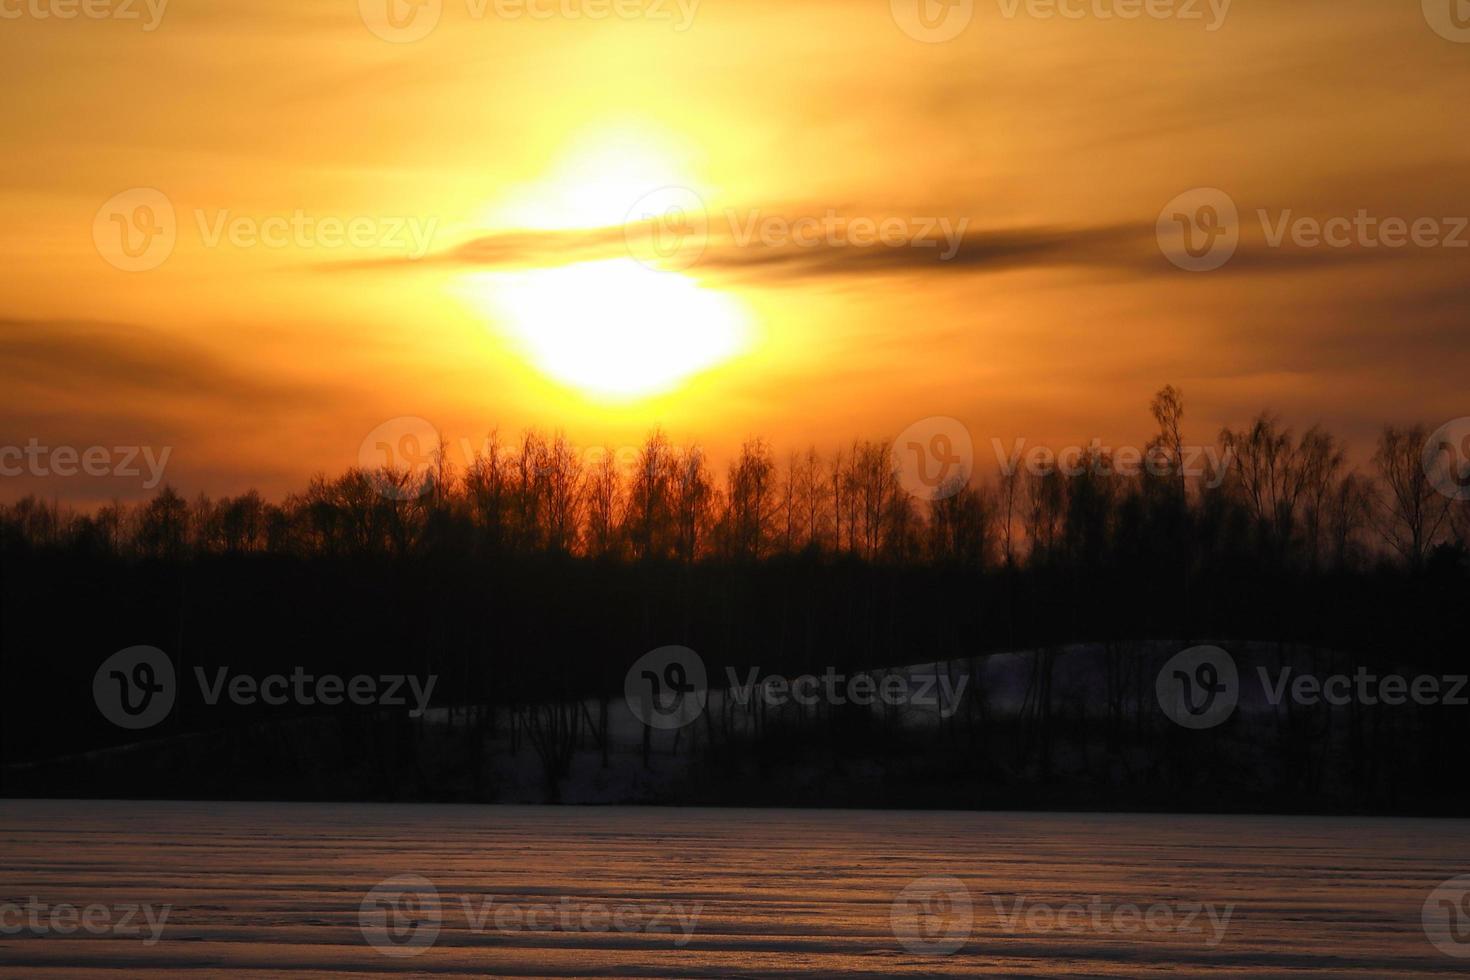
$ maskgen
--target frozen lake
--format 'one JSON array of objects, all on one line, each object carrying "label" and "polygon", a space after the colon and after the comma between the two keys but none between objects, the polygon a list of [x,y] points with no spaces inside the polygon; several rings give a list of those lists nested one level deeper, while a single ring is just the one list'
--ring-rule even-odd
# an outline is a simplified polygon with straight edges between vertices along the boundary
[{"label": "frozen lake", "polygon": [[374,805],[0,801],[0,972],[29,976],[214,975],[380,975],[387,971],[518,977],[627,976],[879,976],[1259,974],[1393,976],[1470,969],[1470,921],[1425,927],[1425,904],[1457,917],[1464,893],[1439,886],[1470,869],[1470,822],[1377,819]]}]

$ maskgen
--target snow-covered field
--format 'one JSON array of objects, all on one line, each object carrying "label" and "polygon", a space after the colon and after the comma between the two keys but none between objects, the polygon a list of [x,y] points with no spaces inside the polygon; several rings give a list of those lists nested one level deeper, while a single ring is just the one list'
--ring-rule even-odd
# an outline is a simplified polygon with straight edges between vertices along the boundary
[{"label": "snow-covered field", "polygon": [[1461,971],[1469,962],[1435,948],[1420,913],[1438,884],[1470,869],[1470,822],[1317,818],[382,805],[0,801],[0,974],[21,976],[264,975],[381,975],[385,972],[505,976],[973,976],[983,974],[1388,976]]}]

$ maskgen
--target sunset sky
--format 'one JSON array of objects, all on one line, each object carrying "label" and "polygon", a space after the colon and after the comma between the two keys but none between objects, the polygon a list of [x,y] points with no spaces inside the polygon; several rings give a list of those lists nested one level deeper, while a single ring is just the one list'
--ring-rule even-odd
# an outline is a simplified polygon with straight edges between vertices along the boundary
[{"label": "sunset sky", "polygon": [[[397,416],[426,418],[452,443],[539,424],[584,445],[636,443],[655,424],[724,458],[746,435],[763,434],[781,449],[891,436],[925,415],[963,419],[987,459],[991,437],[1055,444],[1146,439],[1148,396],[1167,381],[1187,393],[1187,436],[1202,441],[1268,407],[1299,427],[1320,421],[1364,450],[1383,421],[1438,423],[1470,413],[1470,232],[1469,137],[1470,47],[1434,30],[1420,2],[1235,0],[1220,22],[1202,1],[1199,19],[1153,18],[1046,17],[994,0],[979,2],[957,38],[930,43],[903,30],[900,0],[665,1],[639,19],[497,16],[496,6],[445,0],[422,39],[383,39],[369,0],[261,0],[245,6],[171,0],[151,28],[145,3],[139,20],[35,17],[25,2],[0,4],[3,123],[0,342],[9,377],[0,392],[0,444],[173,446],[167,480],[184,492],[285,491],[358,462],[364,437]],[[1172,198],[1198,187],[1222,189],[1239,209],[1239,247],[1219,270],[1178,269],[1161,251],[1155,225]],[[1270,245],[1269,232],[1289,217],[1433,219],[1448,245]],[[137,214],[136,188],[154,188],[175,212],[173,251],[156,267],[126,272],[97,243]],[[135,480],[0,481],[0,498],[37,491],[79,501],[145,495]],[[680,253],[650,258],[638,216],[667,215],[669,202],[703,206]],[[814,242],[779,241],[780,220],[809,217],[832,226]],[[864,221],[940,241],[852,242]],[[249,234],[293,221],[310,229],[266,245]],[[332,223],[356,228],[357,242],[335,241]]]}]

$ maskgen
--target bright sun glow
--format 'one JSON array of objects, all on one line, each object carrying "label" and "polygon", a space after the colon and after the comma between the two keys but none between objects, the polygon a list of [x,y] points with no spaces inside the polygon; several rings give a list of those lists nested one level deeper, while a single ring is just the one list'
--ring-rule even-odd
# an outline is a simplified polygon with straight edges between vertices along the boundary
[{"label": "bright sun glow", "polygon": [[531,359],[548,376],[595,396],[614,399],[643,397],[672,389],[690,376],[726,360],[745,347],[747,323],[743,309],[733,297],[703,287],[686,275],[649,269],[629,257],[518,273],[498,273],[475,276],[476,290],[496,320],[512,333]]},{"label": "bright sun glow", "polygon": [[692,187],[693,177],[678,162],[685,154],[668,135],[645,127],[626,125],[585,134],[554,162],[542,176],[532,182],[507,188],[499,201],[483,210],[478,216],[479,223],[492,227],[558,229],[614,227],[622,224],[631,208],[645,195],[662,187]]},{"label": "bright sun glow", "polygon": [[[747,344],[748,314],[734,296],[705,287],[688,275],[650,268],[627,256],[557,267],[470,276],[466,281],[472,300],[523,349],[528,359],[548,377],[605,400],[630,400],[669,391],[693,375],[738,354]],[[559,230],[622,226],[638,200],[660,188],[693,186],[683,163],[687,157],[670,135],[629,123],[584,133],[535,181],[514,187],[477,216],[486,229]]]}]

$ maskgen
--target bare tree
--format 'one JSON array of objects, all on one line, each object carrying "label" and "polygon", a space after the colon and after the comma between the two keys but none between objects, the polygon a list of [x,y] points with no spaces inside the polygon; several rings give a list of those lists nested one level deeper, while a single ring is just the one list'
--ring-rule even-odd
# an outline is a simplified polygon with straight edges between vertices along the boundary
[{"label": "bare tree", "polygon": [[930,509],[929,534],[929,553],[934,559],[972,567],[983,567],[989,564],[995,519],[993,504],[981,488],[965,486],[947,496],[942,496],[932,502]]},{"label": "bare tree", "polygon": [[469,510],[475,524],[493,549],[499,549],[507,543],[507,525],[512,489],[505,453],[497,430],[492,430],[467,467],[462,481]]},{"label": "bare tree", "polygon": [[[138,545],[145,554],[157,557],[178,557],[184,553],[188,539],[189,509],[187,504],[171,486],[165,484],[156,495],[142,510],[139,516]],[[56,523],[53,511],[52,526]]]},{"label": "bare tree", "polygon": [[258,492],[253,489],[232,499],[221,500],[222,516],[222,532],[226,549],[232,551],[254,551],[263,546],[265,502]]},{"label": "bare tree", "polygon": [[563,433],[557,432],[551,441],[541,443],[537,468],[539,492],[541,497],[539,512],[544,515],[544,546],[553,552],[568,553],[577,547],[583,503],[583,469],[580,457],[568,443]]},{"label": "bare tree", "polygon": [[1406,429],[1386,425],[1380,436],[1374,462],[1386,490],[1381,500],[1379,528],[1384,538],[1411,567],[1418,568],[1446,528],[1452,499],[1437,489],[1425,464],[1426,426],[1416,425]]},{"label": "bare tree", "polygon": [[850,477],[848,489],[851,495],[850,503],[856,522],[850,521],[850,529],[859,530],[860,552],[867,557],[877,556],[886,539],[893,540],[892,522],[896,519],[906,519],[905,511],[896,499],[901,490],[898,478],[898,468],[888,443],[866,441],[854,444],[850,460]]},{"label": "bare tree", "polygon": [[622,486],[616,460],[611,453],[603,452],[593,466],[587,480],[587,509],[586,551],[591,556],[615,556],[618,551],[618,530],[622,505]]},{"label": "bare tree", "polygon": [[1321,559],[1326,526],[1329,522],[1330,500],[1341,482],[1340,475],[1345,463],[1345,452],[1329,433],[1315,427],[1303,437],[1302,446],[1304,477],[1304,508],[1303,519],[1304,545],[1309,564],[1316,568]]},{"label": "bare tree", "polygon": [[511,547],[517,551],[532,551],[542,547],[544,520],[542,510],[544,495],[541,485],[546,454],[545,438],[536,429],[528,429],[523,432],[520,447],[511,461],[512,489],[509,499],[508,537]]},{"label": "bare tree", "polygon": [[446,438],[440,434],[430,455],[430,468],[428,473],[432,502],[435,508],[443,508],[447,503],[455,481],[453,464],[450,458],[450,444]]},{"label": "bare tree", "polygon": [[1182,496],[1186,491],[1186,476],[1184,466],[1184,450],[1181,424],[1184,413],[1183,393],[1170,384],[1160,389],[1151,400],[1150,410],[1159,427],[1159,431],[1152,439],[1146,449],[1149,453],[1163,456],[1170,471],[1175,477],[1175,485]]},{"label": "bare tree", "polygon": [[828,488],[821,471],[821,458],[815,446],[809,446],[796,465],[796,501],[801,538],[804,546],[810,548],[819,548],[826,535]]},{"label": "bare tree", "polygon": [[745,441],[736,461],[730,463],[727,478],[725,529],[727,548],[731,556],[750,559],[758,558],[766,553],[776,501],[774,465],[769,447],[763,440],[757,438]]},{"label": "bare tree", "polygon": [[656,429],[647,438],[637,457],[632,475],[626,516],[629,541],[635,558],[666,557],[672,546],[671,519],[672,514],[671,489],[674,466],[672,451],[665,433]]},{"label": "bare tree", "polygon": [[1014,567],[1016,563],[1015,536],[1016,531],[1018,491],[1020,484],[1020,469],[1015,466],[1005,466],[999,476],[997,496],[998,504],[997,518],[1000,530],[1002,559],[1007,567]]},{"label": "bare tree", "polygon": [[1332,566],[1339,569],[1351,568],[1358,563],[1361,533],[1372,523],[1374,507],[1374,490],[1371,481],[1355,473],[1351,473],[1338,482],[1326,502],[1326,523]]},{"label": "bare tree", "polygon": [[1470,551],[1470,499],[1457,501],[1450,506],[1450,529],[1449,536],[1458,547],[1464,550]]},{"label": "bare tree", "polygon": [[781,540],[781,551],[788,554],[794,553],[797,549],[798,532],[798,496],[797,485],[799,462],[799,453],[793,452],[788,455],[780,483],[780,497],[779,504]]},{"label": "bare tree", "polygon": [[1294,443],[1290,428],[1282,428],[1274,416],[1262,413],[1247,430],[1223,429],[1220,437],[1222,445],[1234,463],[1227,475],[1232,490],[1247,507],[1270,553],[1279,558],[1285,555],[1299,529],[1309,488],[1330,479],[1341,463],[1331,438],[1315,426]]},{"label": "bare tree", "polygon": [[1060,547],[1075,562],[1085,567],[1097,567],[1110,542],[1117,499],[1121,492],[1120,480],[1115,476],[1111,458],[1099,448],[1089,448],[1081,456],[1065,480],[1065,507]]},{"label": "bare tree", "polygon": [[1066,507],[1066,487],[1060,471],[1055,464],[1027,471],[1025,483],[1025,497],[1022,517],[1030,549],[1029,560],[1035,561],[1047,558],[1056,551]]},{"label": "bare tree", "polygon": [[694,445],[673,464],[672,489],[674,517],[675,554],[685,563],[692,563],[701,552],[706,531],[710,522],[710,511],[714,496],[714,487],[703,450]]}]

